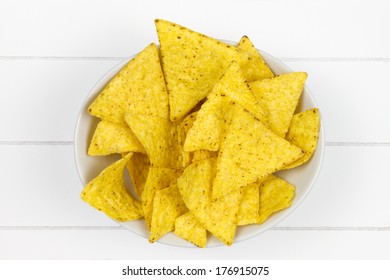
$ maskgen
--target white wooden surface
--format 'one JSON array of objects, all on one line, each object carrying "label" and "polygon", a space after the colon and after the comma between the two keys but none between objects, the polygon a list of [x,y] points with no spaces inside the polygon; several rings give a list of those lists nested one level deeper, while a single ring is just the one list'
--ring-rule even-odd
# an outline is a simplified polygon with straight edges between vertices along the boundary
[{"label": "white wooden surface", "polygon": [[[280,0],[168,1],[54,1],[46,0],[22,1],[0,0],[0,259],[246,259],[390,259],[390,185],[389,181],[390,153],[390,28],[389,5],[386,0],[348,1],[284,1]],[[81,201],[78,196],[82,187],[75,166],[73,152],[73,136],[76,119],[82,103],[97,80],[112,67],[126,57],[137,52],[152,41],[158,41],[154,29],[154,18],[162,18],[177,22],[214,37],[236,41],[244,34],[248,35],[257,47],[281,59],[293,69],[309,72],[308,85],[315,97],[322,113],[326,135],[326,151],[322,171],[313,190],[302,205],[291,215],[275,228],[252,239],[226,247],[210,248],[205,250],[173,247],[162,244],[150,244],[144,239],[125,230]]]}]

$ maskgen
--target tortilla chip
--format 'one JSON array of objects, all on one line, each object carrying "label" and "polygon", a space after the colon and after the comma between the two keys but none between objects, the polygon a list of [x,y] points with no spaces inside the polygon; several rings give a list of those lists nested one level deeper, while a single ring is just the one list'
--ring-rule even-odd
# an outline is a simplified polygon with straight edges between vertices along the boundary
[{"label": "tortilla chip", "polygon": [[125,65],[115,77],[108,83],[104,89],[88,108],[90,114],[99,118],[116,123],[126,124],[125,119],[125,113],[129,111],[135,114],[147,115],[167,119],[169,118],[168,95],[163,74],[161,67],[158,50],[155,44],[150,44],[133,59]]},{"label": "tortilla chip", "polygon": [[180,145],[178,137],[177,126],[172,123],[168,120],[157,117],[154,117],[142,115],[136,115],[130,112],[126,114],[125,118],[130,127],[145,149],[150,160],[151,166],[179,169],[183,167],[182,149]]},{"label": "tortilla chip", "polygon": [[176,219],[175,224],[175,228],[174,233],[178,236],[190,242],[199,247],[204,248],[207,242],[207,232],[205,228],[199,223],[191,212],[187,212],[187,213],[182,215]]},{"label": "tortilla chip", "polygon": [[263,121],[266,119],[264,114],[262,108],[249,87],[244,78],[240,67],[237,62],[233,61],[210,95],[199,111],[192,127],[189,131],[184,146],[184,150],[188,151],[203,150],[218,151],[220,147],[220,142],[226,128],[226,120],[229,119],[230,109],[227,103],[236,102],[251,113],[256,117]]},{"label": "tortilla chip", "polygon": [[247,36],[243,36],[237,46],[238,49],[251,55],[252,59],[248,60],[246,76],[247,81],[249,82],[263,79],[272,78],[274,77],[274,74],[264,61],[262,57],[258,51],[254,46]]},{"label": "tortilla chip", "polygon": [[244,187],[243,188],[243,192],[241,202],[239,208],[237,225],[255,224],[259,222],[259,183],[253,183],[249,185]]},{"label": "tortilla chip", "polygon": [[178,186],[183,199],[187,207],[197,219],[199,223],[215,236],[230,247],[233,241],[237,225],[237,218],[239,206],[241,199],[241,190],[239,189],[215,201],[211,201],[210,193],[215,172],[216,159],[211,158],[203,161],[196,162],[187,167],[177,181]]},{"label": "tortilla chip", "polygon": [[155,242],[167,233],[174,230],[175,226],[175,222],[176,218],[180,216],[188,210],[183,202],[175,180],[170,185],[170,186],[164,189],[157,190],[154,197],[153,206],[153,211],[151,223],[151,228],[149,240],[151,242]]},{"label": "tortilla chip", "polygon": [[250,83],[250,87],[252,88],[254,94],[261,103],[265,113],[267,116],[267,125],[274,133],[283,138],[287,132],[292,118],[296,108],[307,77],[307,73],[301,72],[292,72],[294,73],[281,74],[281,75],[271,79],[266,79]]},{"label": "tortilla chip", "polygon": [[143,147],[131,130],[128,125],[118,124],[112,122],[106,121],[100,121],[95,131],[90,144],[88,151],[88,155],[94,156],[97,155],[107,155],[115,153],[133,152],[146,153]]},{"label": "tortilla chip", "polygon": [[270,215],[276,212],[287,208],[291,206],[295,193],[295,187],[282,179],[277,177],[271,174],[260,186],[260,207],[259,216],[260,214],[259,224],[264,223],[268,219]]},{"label": "tortilla chip", "polygon": [[206,209],[207,205],[211,203],[211,195],[212,181],[215,175],[215,167],[216,159],[212,158],[194,163],[188,166],[183,172],[177,180],[177,184],[180,192],[182,196],[183,200],[190,211],[198,213],[198,217],[200,215],[205,216]]},{"label": "tortilla chip", "polygon": [[218,155],[218,153],[213,151],[203,150],[197,150],[192,153],[193,154],[192,159],[192,163],[199,161],[206,160],[204,159],[216,158]]},{"label": "tortilla chip", "polygon": [[127,165],[127,168],[129,172],[132,182],[135,191],[139,198],[141,198],[145,185],[148,174],[150,163],[148,158],[147,155],[139,153],[134,153],[132,157],[130,159]]},{"label": "tortilla chip", "polygon": [[298,159],[304,155],[304,151],[278,136],[271,131],[260,121],[244,110],[241,106],[234,104],[235,112],[232,116],[232,120],[229,126],[222,142],[218,156],[216,177],[214,181],[212,197],[216,199],[224,196],[235,190],[252,183],[264,180],[269,175],[279,170]]},{"label": "tortilla chip", "polygon": [[132,154],[130,153],[124,158],[117,161],[105,169],[95,178],[86,185],[81,194],[82,199],[93,207],[103,212],[108,216],[116,220],[121,222],[138,219],[143,217],[140,202],[134,199],[125,186],[123,174],[124,169],[128,161]]},{"label": "tortilla chip", "polygon": [[231,60],[237,60],[239,56],[239,52],[236,48],[176,24],[163,20],[156,19],[155,22],[160,45],[162,65],[169,93],[170,115],[171,120],[174,121],[181,118],[186,114],[200,101],[208,94],[227,68]]},{"label": "tortilla chip", "polygon": [[226,70],[231,61],[236,60],[243,68],[244,76],[246,73],[248,64],[252,70],[253,66],[247,63],[253,57],[246,52],[242,52],[235,47],[222,42],[174,23],[159,19],[155,19],[155,23],[160,44],[161,57],[162,65],[169,93],[170,117],[173,122],[180,119],[185,115],[203,99],[205,98]]},{"label": "tortilla chip", "polygon": [[193,112],[185,117],[178,127],[178,140],[181,147],[183,160],[183,168],[187,167],[191,162],[192,158],[192,154],[188,152],[184,151],[184,146],[188,131],[192,126],[196,118],[197,114],[197,112]]},{"label": "tortilla chip", "polygon": [[149,230],[151,228],[151,224],[153,211],[153,203],[156,191],[161,190],[168,187],[172,182],[176,180],[180,173],[180,171],[174,169],[157,167],[150,167],[144,189],[141,196],[142,208],[144,215],[145,221]]},{"label": "tortilla chip", "polygon": [[195,211],[194,214],[198,221],[205,225],[206,229],[228,246],[230,246],[233,242],[236,230],[237,224],[238,213],[242,195],[242,189],[238,189],[225,196],[220,198],[213,202],[207,207],[206,212],[206,216],[202,217],[197,215]]},{"label": "tortilla chip", "polygon": [[301,148],[305,151],[305,155],[301,158],[289,165],[284,168],[288,169],[296,167],[306,162],[311,158],[315,151],[317,146],[319,136],[320,128],[320,119],[319,112],[317,108],[313,108],[301,113],[299,113],[293,116],[289,130],[286,136],[286,140],[297,146]]}]

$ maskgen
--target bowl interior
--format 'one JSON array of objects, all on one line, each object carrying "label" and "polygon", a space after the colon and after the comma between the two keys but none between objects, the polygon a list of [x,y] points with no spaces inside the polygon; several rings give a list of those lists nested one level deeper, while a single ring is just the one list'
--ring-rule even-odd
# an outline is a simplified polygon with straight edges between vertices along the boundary
[{"label": "bowl interior", "polygon": [[[132,57],[130,57],[114,67],[103,77],[98,82],[92,90],[85,101],[80,111],[75,131],[75,137],[74,144],[76,165],[81,181],[85,185],[102,171],[106,167],[116,160],[121,159],[119,155],[104,156],[92,157],[87,155],[88,146],[99,120],[98,118],[93,117],[87,113],[87,108],[102,90],[105,86],[115,75]],[[296,187],[296,193],[291,207],[272,215],[266,222],[261,225],[249,225],[237,228],[235,242],[243,241],[269,229],[286,217],[302,202],[313,186],[318,175],[321,167],[324,151],[324,135],[322,121],[321,119],[321,126],[317,149],[312,158],[305,164],[293,169],[279,172],[276,174]],[[264,52],[260,51],[265,61],[276,75],[291,72],[293,71],[285,65],[279,60]],[[134,233],[148,239],[149,233],[143,220],[124,222],[120,224]],[[307,87],[305,87],[300,99],[296,112],[300,112],[314,107],[318,107],[312,95]],[[179,238],[172,233],[169,233],[159,240],[160,243],[176,246],[187,247],[194,247],[193,245]],[[213,236],[210,236],[206,247],[219,246],[224,245]],[[128,175],[125,175],[125,181],[130,191],[132,190],[131,182]]]}]

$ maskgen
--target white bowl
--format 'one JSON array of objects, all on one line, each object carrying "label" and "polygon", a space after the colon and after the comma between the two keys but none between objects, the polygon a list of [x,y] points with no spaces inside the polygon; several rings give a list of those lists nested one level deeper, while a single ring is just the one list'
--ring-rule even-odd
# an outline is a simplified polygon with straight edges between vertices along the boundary
[{"label": "white bowl", "polygon": [[[133,56],[121,62],[113,68],[99,80],[88,96],[81,108],[75,130],[74,148],[76,164],[78,173],[83,184],[85,185],[100,173],[103,169],[116,160],[120,159],[119,155],[104,156],[92,157],[87,155],[88,146],[99,119],[88,114],[87,108],[102,90],[105,86],[115,75]],[[312,188],[320,171],[324,154],[324,131],[321,117],[321,125],[317,148],[312,158],[305,164],[293,169],[284,171],[280,171],[277,175],[294,185],[296,189],[295,197],[291,207],[272,215],[266,222],[261,225],[250,225],[238,227],[235,238],[234,243],[248,239],[257,235],[273,227],[295,210],[298,206],[305,198]],[[279,60],[261,50],[260,52],[265,61],[276,75],[291,72],[293,71]],[[145,238],[146,243],[149,236],[144,220],[133,221],[119,223],[132,232]],[[300,112],[311,108],[318,107],[310,91],[305,87],[300,99],[296,112]],[[157,242],[169,245],[185,247],[194,247],[193,245],[171,233],[168,233]],[[206,247],[221,246],[224,245],[213,236],[210,236]],[[132,189],[131,182],[128,175],[125,175],[125,179],[128,189]]]}]

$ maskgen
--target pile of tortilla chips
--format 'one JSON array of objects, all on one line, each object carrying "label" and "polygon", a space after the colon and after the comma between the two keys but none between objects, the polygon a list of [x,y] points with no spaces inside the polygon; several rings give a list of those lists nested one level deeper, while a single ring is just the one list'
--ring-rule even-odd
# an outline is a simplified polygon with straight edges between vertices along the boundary
[{"label": "pile of tortilla chips", "polygon": [[[123,157],[105,169],[83,189],[81,196],[83,200],[117,221],[126,221],[143,218],[150,233],[149,242],[155,242],[170,231],[201,248],[206,246],[208,234],[212,234],[227,245],[232,245],[237,227],[264,223],[270,215],[290,206],[294,197],[295,187],[273,174],[278,171],[298,166],[308,161],[315,151],[319,135],[320,121],[318,109],[314,108],[303,112],[295,113],[308,74],[301,72],[293,72],[275,76],[248,38],[244,35],[237,46],[230,45],[165,20],[155,20],[160,48],[153,43],[148,46],[120,70],[88,108],[90,114],[101,119],[90,143],[88,154],[92,156],[100,156],[117,153]],[[129,172],[135,192],[129,192],[122,177],[125,169]]]}]

